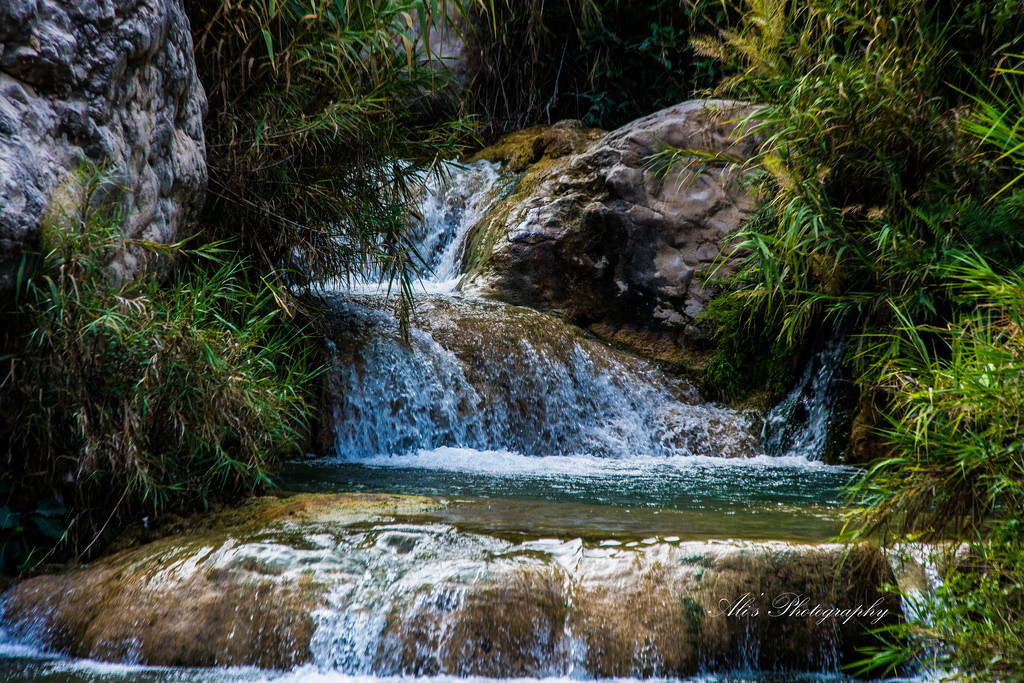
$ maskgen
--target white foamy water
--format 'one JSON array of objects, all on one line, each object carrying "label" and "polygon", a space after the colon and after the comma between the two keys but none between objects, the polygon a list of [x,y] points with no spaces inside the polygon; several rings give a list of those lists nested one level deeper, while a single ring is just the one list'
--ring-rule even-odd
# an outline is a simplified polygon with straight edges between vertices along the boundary
[{"label": "white foamy water", "polygon": [[350,460],[385,454],[402,454],[444,446],[511,451],[534,455],[600,455],[610,457],[704,455],[743,457],[759,453],[757,415],[699,401],[699,393],[685,381],[667,374],[656,365],[603,344],[553,316],[523,308],[455,297],[421,297],[416,325],[405,341],[391,315],[372,309],[373,301],[348,299],[332,301],[336,331],[328,343],[333,358],[328,374],[338,457]]},{"label": "white foamy water", "polygon": [[835,335],[822,345],[821,349],[809,359],[799,379],[787,395],[765,417],[762,441],[765,453],[775,456],[791,455],[813,460],[822,460],[828,445],[828,440],[838,398],[842,371],[841,363],[846,341],[842,335]]},{"label": "white foamy water", "polygon": [[[410,229],[417,243],[416,251],[419,261],[428,269],[414,282],[415,293],[449,293],[455,291],[462,275],[466,238],[470,230],[500,198],[498,165],[482,160],[465,165],[446,163],[441,173],[426,180],[413,210]],[[381,279],[380,274],[371,273],[344,281],[339,280],[329,283],[328,290],[353,294],[398,295],[393,284]]]},{"label": "white foamy water", "polygon": [[636,456],[625,458],[612,458],[588,455],[546,456],[525,455],[505,450],[482,450],[446,446],[399,455],[382,455],[360,458],[359,464],[370,467],[423,469],[498,476],[542,477],[560,479],[568,477],[597,479],[627,477],[651,477],[660,472],[681,475],[703,468],[714,467],[730,467],[742,471],[770,471],[776,469],[831,472],[837,468],[817,461],[810,461],[800,456],[773,457],[764,455],[748,458],[725,458],[699,455],[678,457]]}]

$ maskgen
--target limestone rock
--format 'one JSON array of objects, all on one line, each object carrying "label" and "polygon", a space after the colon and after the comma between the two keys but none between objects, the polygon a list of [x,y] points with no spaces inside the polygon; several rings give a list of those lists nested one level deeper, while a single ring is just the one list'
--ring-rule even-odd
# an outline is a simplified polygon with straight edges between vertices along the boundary
[{"label": "limestone rock", "polygon": [[[513,191],[473,230],[467,252],[468,273],[461,286],[463,292],[563,314],[600,335],[667,360],[678,360],[678,346],[701,335],[692,323],[714,291],[702,281],[720,261],[723,238],[734,232],[754,207],[754,197],[741,186],[738,165],[753,154],[755,142],[738,137],[736,120],[748,111],[728,101],[688,101],[630,123],[602,137],[569,122],[521,131],[477,156],[504,162],[506,170],[516,174]],[[693,162],[670,169],[650,158],[666,146],[699,151]],[[731,262],[716,270],[718,276],[732,272]]]},{"label": "limestone rock", "polygon": [[293,526],[339,528],[403,512],[414,513],[438,507],[433,501],[424,498],[365,494],[341,494],[258,500],[142,546],[118,552],[67,574],[38,576],[19,583],[0,600],[0,618],[7,620],[15,632],[53,649],[79,657],[162,666],[254,665],[266,668],[287,668],[309,661],[309,642],[315,627],[312,612],[323,603],[330,583],[348,578],[333,545],[309,541],[294,532]]},{"label": "limestone rock", "polygon": [[[0,294],[10,292],[23,250],[38,248],[40,218],[57,188],[85,159],[105,168],[124,186],[125,232],[129,237],[165,243],[181,240],[202,203],[207,179],[202,122],[206,109],[206,96],[196,75],[189,24],[179,0],[102,0],[68,3],[55,0],[0,0]],[[138,252],[125,254],[113,267],[120,277],[133,277],[145,268]]]}]

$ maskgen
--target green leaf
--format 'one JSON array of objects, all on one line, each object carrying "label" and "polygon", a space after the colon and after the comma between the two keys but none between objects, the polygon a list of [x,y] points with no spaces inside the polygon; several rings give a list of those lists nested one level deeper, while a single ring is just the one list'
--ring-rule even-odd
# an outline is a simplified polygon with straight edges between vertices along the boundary
[{"label": "green leaf", "polygon": [[66,507],[53,497],[42,500],[37,505],[34,514],[44,517],[63,517],[67,511]]},{"label": "green leaf", "polygon": [[271,61],[272,65],[276,66],[274,59],[274,53],[271,34],[267,28],[262,29],[262,33],[266,47],[268,56]]},{"label": "green leaf", "polygon": [[0,507],[0,529],[6,530],[14,528],[18,525],[19,515],[11,511],[8,506]]},{"label": "green leaf", "polygon": [[29,521],[33,524],[44,537],[53,541],[60,541],[64,539],[67,530],[63,523],[55,521],[51,518],[40,516],[32,516]]}]

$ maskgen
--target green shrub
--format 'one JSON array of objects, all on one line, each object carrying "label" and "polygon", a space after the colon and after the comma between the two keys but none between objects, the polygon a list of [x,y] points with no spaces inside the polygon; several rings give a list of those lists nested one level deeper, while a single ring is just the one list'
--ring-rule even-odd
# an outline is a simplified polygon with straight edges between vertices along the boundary
[{"label": "green shrub", "polygon": [[765,408],[781,399],[795,379],[796,369],[795,364],[802,355],[802,349],[776,337],[774,321],[762,311],[752,312],[735,292],[744,286],[741,282],[733,278],[717,282],[722,292],[710,301],[700,315],[701,321],[712,324],[713,351],[701,375],[709,399],[734,403],[748,399],[753,394],[761,392],[759,407]]},{"label": "green shrub", "polygon": [[941,327],[914,324],[900,311],[904,324],[899,330],[885,335],[885,355],[876,363],[877,381],[890,398],[889,424],[880,431],[892,447],[892,455],[873,463],[858,486],[869,528],[881,527],[901,537],[911,536],[931,540],[947,538],[986,538],[992,528],[1021,521],[1024,508],[1024,427],[1019,420],[1024,413],[1024,276],[998,271],[980,257],[963,255],[957,264],[943,268],[942,275],[950,296],[962,311]]},{"label": "green shrub", "polygon": [[872,653],[864,665],[891,670],[907,659],[942,666],[964,680],[1007,680],[1019,675],[1024,649],[1020,535],[1024,521],[1024,440],[1019,419],[1024,415],[1022,322],[1024,318],[1024,189],[1024,69],[1024,8],[1017,2],[932,3],[921,0],[747,0],[737,27],[696,43],[700,53],[720,58],[732,73],[719,92],[748,100],[755,106],[749,121],[762,146],[749,171],[766,204],[735,241],[744,258],[731,293],[740,320],[768,327],[770,338],[798,345],[823,326],[843,326],[852,333],[850,354],[862,387],[886,400],[885,423],[878,429],[887,455],[870,464],[853,490],[860,533],[878,533],[885,541],[944,540],[968,555],[950,556],[946,583],[910,621],[887,630],[891,642]]},{"label": "green shrub", "polygon": [[[303,387],[312,375],[306,362],[310,341],[282,322],[281,292],[245,274],[246,264],[220,244],[193,251],[190,257],[214,264],[201,272],[181,267],[163,284],[153,274],[119,284],[108,265],[123,248],[159,249],[174,257],[184,248],[123,240],[116,208],[95,205],[107,180],[87,171],[76,204],[50,213],[51,223],[43,227],[53,249],[25,265],[16,308],[9,316],[20,336],[8,339],[3,404],[5,422],[10,425],[4,471],[9,483],[8,510],[31,511],[41,500],[55,496],[71,513],[66,521],[69,550],[85,553],[105,531],[113,532],[125,522],[169,508],[187,511],[205,506],[211,498],[247,493],[267,484],[281,454],[295,450],[308,414]],[[8,524],[8,536],[18,531],[19,524]]]},{"label": "green shrub", "polygon": [[880,428],[891,454],[872,463],[850,492],[857,496],[861,533],[876,533],[887,539],[949,542],[943,582],[934,595],[908,596],[922,601],[911,621],[889,631],[890,639],[861,664],[867,669],[886,672],[907,661],[956,673],[956,679],[976,681],[1011,680],[1024,668],[1024,547],[1024,425],[1024,274],[997,269],[976,254],[963,254],[955,265],[943,267],[943,279],[960,311],[945,326],[913,325],[901,312],[902,328],[886,335],[884,356],[877,364],[878,384],[888,390],[887,426]]},{"label": "green shrub", "polygon": [[699,52],[720,58],[736,73],[721,86],[720,93],[753,101],[752,132],[762,143],[751,172],[767,200],[772,219],[752,225],[738,236],[735,245],[749,254],[744,262],[744,297],[752,310],[769,311],[778,321],[777,333],[795,342],[824,319],[865,332],[890,323],[893,305],[917,316],[943,317],[949,303],[932,295],[937,283],[933,268],[951,262],[953,252],[979,238],[979,223],[998,224],[986,200],[1005,180],[992,159],[977,156],[985,147],[963,128],[979,94],[1005,96],[1012,84],[1007,78],[986,85],[977,78],[1005,60],[1008,46],[1024,42],[1024,13],[1016,3],[968,3],[956,9],[920,0],[821,0],[793,4],[782,0],[749,0],[737,29],[724,31],[721,38],[696,41]]}]

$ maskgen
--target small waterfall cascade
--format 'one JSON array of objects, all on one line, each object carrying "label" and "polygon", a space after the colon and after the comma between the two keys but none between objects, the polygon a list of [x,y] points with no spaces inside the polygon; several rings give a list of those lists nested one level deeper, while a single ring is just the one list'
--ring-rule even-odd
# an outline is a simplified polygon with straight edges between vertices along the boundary
[{"label": "small waterfall cascade", "polygon": [[[416,285],[416,311],[407,331],[399,327],[380,282],[338,283],[339,291],[326,294],[325,457],[292,464],[320,487],[287,489],[314,492],[276,501],[260,500],[235,518],[237,525],[157,540],[61,576],[42,576],[17,585],[0,599],[0,678],[19,682],[54,680],[51,660],[67,668],[68,678],[100,681],[271,681],[369,683],[412,677],[436,683],[531,678],[551,681],[677,679],[717,682],[787,683],[846,680],[838,673],[867,629],[898,617],[898,599],[882,588],[894,572],[878,549],[827,544],[839,528],[838,490],[850,477],[849,469],[820,463],[838,393],[843,339],[833,337],[815,354],[792,391],[766,417],[705,402],[696,387],[654,363],[614,348],[554,315],[459,294],[466,238],[503,192],[497,165],[481,162],[455,168],[426,185],[415,212],[420,256],[431,272]],[[104,669],[93,660],[127,662],[121,670]]]},{"label": "small waterfall cascade", "polygon": [[[451,525],[404,515],[390,521],[341,525],[322,509],[300,535],[294,522],[277,522],[253,531],[159,542],[130,552],[120,564],[109,561],[78,573],[71,601],[62,586],[45,576],[8,595],[3,610],[36,615],[0,635],[0,653],[17,653],[20,638],[60,640],[69,629],[85,633],[84,655],[101,658],[129,657],[138,664],[173,661],[183,653],[200,651],[217,663],[288,669],[292,681],[320,681],[325,677],[445,677],[612,679],[674,678],[715,671],[834,671],[863,620],[883,624],[893,622],[895,598],[879,591],[878,576],[889,567],[876,549],[857,548],[850,563],[842,545],[811,546],[772,542],[690,542],[658,535],[631,542],[541,538],[518,541],[461,531]],[[183,619],[207,630],[200,635],[184,631],[163,647],[151,644],[153,621],[178,625]],[[97,615],[95,608],[126,591],[132,606]],[[234,608],[242,621],[231,618],[231,604],[220,597],[226,591],[240,591],[249,601]],[[203,598],[197,615],[187,601],[197,593]],[[864,612],[856,621],[841,611],[858,607]],[[177,598],[162,605],[159,595]]]},{"label": "small waterfall cascade", "polygon": [[752,456],[759,452],[755,416],[700,402],[698,393],[687,382],[667,375],[654,365],[606,346],[551,316],[526,309],[488,302],[445,297],[421,297],[418,302],[418,322],[406,344],[390,314],[350,300],[334,303],[338,332],[330,350],[334,354],[327,381],[333,396],[336,445],[340,457],[351,459],[445,447],[503,450],[532,455],[671,456],[683,455]]},{"label": "small waterfall cascade", "polygon": [[431,271],[424,278],[425,283],[433,285],[433,289],[453,289],[462,274],[463,241],[470,228],[478,222],[500,197],[499,165],[482,160],[463,166],[447,165],[441,176],[429,178],[421,190],[416,209],[417,218],[415,224],[419,240],[418,255]]},{"label": "small waterfall cascade", "polygon": [[842,377],[842,362],[845,340],[842,335],[834,335],[810,358],[797,382],[784,399],[767,413],[762,432],[762,445],[765,453],[772,456],[797,456],[812,460],[821,460],[827,449],[831,423],[834,415]]},{"label": "small waterfall cascade", "polygon": [[[502,184],[497,164],[481,160],[465,165],[443,164],[438,173],[429,175],[420,187],[410,218],[409,230],[416,243],[416,259],[424,270],[416,284],[416,292],[447,293],[455,291],[462,275],[465,240],[471,229],[502,196]],[[328,283],[332,287],[348,295],[357,294],[385,296],[392,284],[381,277],[380,271],[372,271],[362,276],[353,275],[349,278]]]},{"label": "small waterfall cascade", "polygon": [[331,362],[328,379],[338,455],[347,460],[451,447],[509,451],[528,455],[691,456],[749,457],[761,453],[755,415],[703,402],[694,387],[661,371],[657,366],[603,344],[550,314],[455,294],[467,235],[502,192],[496,164],[481,161],[451,169],[425,187],[416,209],[421,258],[433,270],[418,284],[417,313],[406,339],[376,291],[361,285],[330,301],[335,329],[327,343]]}]

